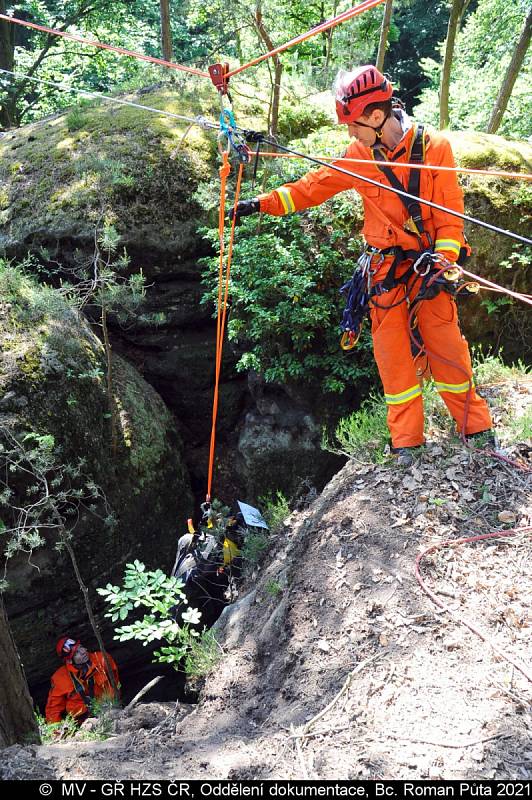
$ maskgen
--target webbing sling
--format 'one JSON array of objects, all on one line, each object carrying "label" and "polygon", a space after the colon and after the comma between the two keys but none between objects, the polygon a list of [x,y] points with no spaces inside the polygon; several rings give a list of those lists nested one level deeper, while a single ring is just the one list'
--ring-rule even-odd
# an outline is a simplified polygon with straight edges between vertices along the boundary
[{"label": "webbing sling", "polygon": [[[401,194],[397,194],[410,216],[403,226],[406,231],[415,234],[419,239],[425,233],[422,219],[421,206],[419,202],[405,197]],[[386,156],[378,144],[372,148],[377,167],[385,176],[392,187],[400,192],[404,192],[405,188],[392,169],[385,165]],[[418,125],[413,140],[409,161],[414,164],[423,164],[425,153],[425,137],[423,125]],[[420,170],[413,168],[409,170],[407,193],[419,197],[420,193]]]},{"label": "webbing sling", "polygon": [[89,708],[92,700],[93,700],[95,695],[94,686],[94,676],[89,677],[87,683],[88,695],[85,691],[82,683],[69,669],[69,674],[73,685],[76,692],[80,697],[86,706]]}]

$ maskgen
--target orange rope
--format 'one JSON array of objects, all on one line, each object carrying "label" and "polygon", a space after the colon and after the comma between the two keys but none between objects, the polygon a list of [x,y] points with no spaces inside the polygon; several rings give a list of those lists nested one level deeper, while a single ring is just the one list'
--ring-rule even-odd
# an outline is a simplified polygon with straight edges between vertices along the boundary
[{"label": "orange rope", "polygon": [[229,71],[226,75],[227,79],[261,62],[266,59],[271,57],[315,36],[340,24],[376,6],[385,0],[365,0],[360,5],[350,9],[337,16],[318,25],[305,33],[298,36],[286,43],[266,53],[239,67]]},{"label": "orange rope", "polygon": [[[236,214],[233,214],[227,252],[227,262],[224,271],[225,247],[224,235],[225,231],[225,210],[227,179],[231,169],[227,152],[223,152],[223,163],[219,170],[221,182],[220,188],[219,227],[220,258],[219,262],[216,343],[215,372],[215,383],[213,401],[212,422],[208,474],[208,479],[206,500],[210,503],[214,466],[214,461],[216,438],[216,429],[219,400],[219,387],[223,349],[223,341],[226,327],[229,286],[236,220]],[[239,200],[244,164],[240,163],[235,191],[234,206],[235,212]]]},{"label": "orange rope", "polygon": [[[391,167],[400,169],[411,168],[425,170],[454,172],[475,175],[483,175],[487,176],[519,179],[532,180],[532,173],[507,172],[500,170],[488,170],[460,167],[436,166],[428,164],[416,164],[390,161],[385,164]],[[251,152],[250,156],[257,157],[290,158],[305,158],[305,155],[297,155],[285,153],[269,152],[260,151],[259,153]],[[338,161],[362,164],[373,163],[366,159],[362,159],[338,157],[332,157],[318,156],[323,161],[331,162]]]},{"label": "orange rope", "polygon": [[193,68],[181,65],[159,58],[150,56],[120,47],[89,39],[60,30],[33,23],[8,15],[0,14],[0,20],[11,23],[16,24],[42,32],[61,37],[92,47],[103,49],[134,58],[152,63],[169,68],[209,78],[209,73]]}]

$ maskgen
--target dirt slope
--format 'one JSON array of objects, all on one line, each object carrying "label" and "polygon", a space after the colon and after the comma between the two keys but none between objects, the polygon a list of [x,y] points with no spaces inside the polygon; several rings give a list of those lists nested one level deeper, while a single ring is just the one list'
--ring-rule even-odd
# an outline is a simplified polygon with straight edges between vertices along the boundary
[{"label": "dirt slope", "polygon": [[[530,735],[531,685],[521,673],[445,612],[438,610],[418,586],[413,572],[418,552],[443,540],[531,524],[530,475],[466,450],[455,440],[434,441],[413,468],[403,471],[384,466],[349,463],[308,508],[294,512],[272,544],[268,560],[250,582],[251,589],[225,611],[217,627],[225,655],[205,685],[199,705],[192,712],[182,706],[174,718],[171,706],[141,706],[136,713],[149,715],[142,725],[117,726],[117,735],[103,743],[73,742],[31,749],[12,748],[5,759],[4,776],[31,777],[38,769],[61,778],[470,778],[532,778],[532,743]],[[501,649],[523,664],[530,663],[530,531],[515,536],[438,550],[421,564],[424,579],[457,614],[475,621]],[[532,385],[511,386],[511,402],[517,418],[531,401]],[[510,454],[526,457],[531,448],[519,444]]]}]

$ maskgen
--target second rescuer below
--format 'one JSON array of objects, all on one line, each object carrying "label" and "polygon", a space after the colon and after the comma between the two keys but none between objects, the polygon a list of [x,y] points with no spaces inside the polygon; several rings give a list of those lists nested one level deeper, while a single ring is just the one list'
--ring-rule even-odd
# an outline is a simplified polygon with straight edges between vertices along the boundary
[{"label": "second rescuer below", "polygon": [[[374,352],[388,408],[387,419],[392,441],[392,449],[401,465],[408,466],[413,460],[412,449],[424,444],[424,424],[421,382],[411,349],[407,299],[412,300],[419,290],[420,279],[402,281],[413,262],[413,254],[429,250],[455,263],[464,244],[463,220],[419,203],[421,211],[417,228],[412,229],[412,217],[398,194],[323,167],[256,199],[239,202],[236,212],[237,217],[259,212],[280,216],[318,205],[345,189],[355,189],[362,197],[364,208],[363,236],[372,253],[372,286],[384,281],[394,266],[395,274],[392,287],[379,298],[379,307],[370,301],[370,311]],[[438,170],[439,166],[454,167],[455,163],[449,141],[440,133],[426,133],[398,106],[392,103],[392,85],[374,66],[367,65],[350,72],[340,72],[336,85],[336,103],[338,122],[347,125],[352,140],[343,158],[367,160],[367,164],[353,164],[340,158],[334,164],[390,187],[376,161],[410,162],[416,137],[420,136],[423,162],[435,168],[415,171],[420,175],[418,196],[460,213],[464,211],[463,194],[455,172]],[[435,297],[417,304],[417,327],[428,352],[428,365],[436,386],[459,429],[469,436],[486,434],[483,438],[494,445],[491,417],[486,402],[474,391],[469,347],[459,328],[455,300],[448,292],[440,291]],[[408,169],[396,170],[406,192],[409,184]]]}]

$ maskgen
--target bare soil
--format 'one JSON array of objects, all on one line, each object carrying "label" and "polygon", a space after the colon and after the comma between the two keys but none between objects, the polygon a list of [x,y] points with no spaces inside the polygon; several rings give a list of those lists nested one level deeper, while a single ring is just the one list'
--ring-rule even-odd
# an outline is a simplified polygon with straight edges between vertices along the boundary
[{"label": "bare soil", "polygon": [[[521,779],[532,778],[531,685],[523,674],[460,623],[460,617],[475,622],[498,648],[530,672],[531,629],[530,530],[512,536],[439,549],[422,560],[422,578],[448,606],[440,610],[420,588],[413,572],[418,552],[442,541],[531,525],[530,475],[445,439],[431,443],[413,467],[406,469],[349,462],[310,506],[292,514],[272,543],[266,560],[250,578],[237,603],[225,610],[216,628],[225,655],[207,679],[196,707],[149,703],[137,706],[130,718],[116,716],[113,735],[104,742],[66,741],[49,746],[17,747],[4,751],[0,777],[82,779],[272,779],[276,778],[345,779]],[[521,386],[513,400],[520,406],[530,402],[530,388]],[[531,450],[522,444],[508,454],[526,459]]]}]

